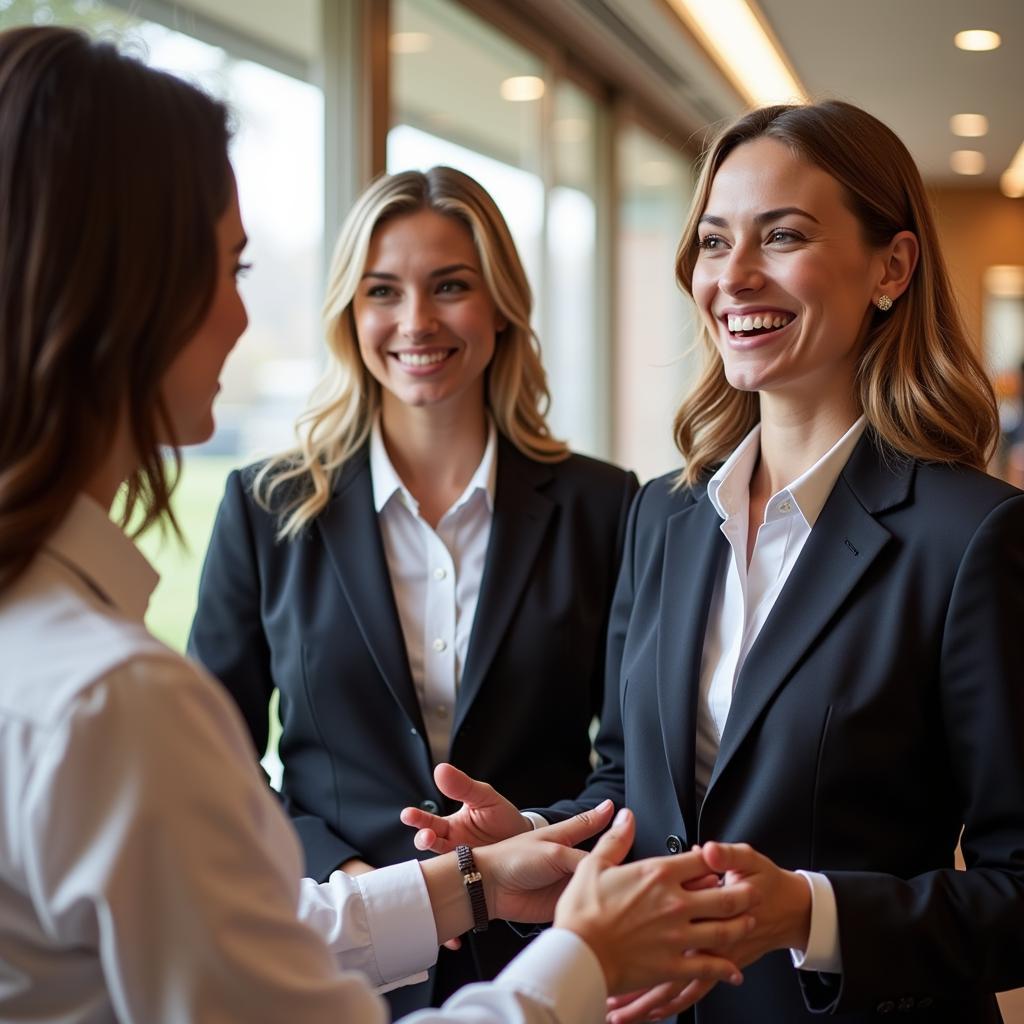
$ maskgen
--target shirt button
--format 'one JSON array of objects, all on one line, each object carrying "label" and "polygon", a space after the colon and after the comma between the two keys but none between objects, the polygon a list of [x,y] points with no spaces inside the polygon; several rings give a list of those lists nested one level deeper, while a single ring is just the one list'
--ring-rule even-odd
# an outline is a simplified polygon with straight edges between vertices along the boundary
[{"label": "shirt button", "polygon": [[788,500],[783,500],[778,506],[778,511],[782,513],[789,513],[792,509],[792,502]]},{"label": "shirt button", "polygon": [[435,638],[432,644],[433,650],[439,653],[445,651],[447,647],[445,640],[441,638]]},{"label": "shirt button", "polygon": [[443,568],[439,567],[434,569],[433,574],[434,579],[440,581],[445,579],[447,575],[447,571]]},{"label": "shirt button", "polygon": [[449,710],[446,705],[439,705],[437,708],[437,714],[442,717],[447,717]]}]

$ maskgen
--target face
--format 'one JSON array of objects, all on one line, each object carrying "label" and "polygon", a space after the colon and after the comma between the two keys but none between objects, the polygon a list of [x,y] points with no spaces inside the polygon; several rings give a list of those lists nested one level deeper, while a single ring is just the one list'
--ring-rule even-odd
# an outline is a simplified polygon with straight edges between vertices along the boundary
[{"label": "face", "polygon": [[209,439],[214,430],[213,401],[220,388],[219,379],[225,360],[248,325],[247,313],[238,291],[238,276],[248,268],[239,261],[247,240],[242,224],[236,189],[232,187],[231,201],[216,226],[218,254],[216,286],[212,302],[205,319],[195,334],[178,353],[165,374],[161,387],[163,398],[174,428],[174,441],[179,445],[195,444]]},{"label": "face", "polygon": [[699,228],[699,251],[693,274],[693,296],[721,355],[727,379],[734,388],[814,397],[844,391],[852,393],[857,351],[884,273],[885,256],[865,243],[859,222],[845,203],[841,185],[825,171],[794,155],[788,147],[771,138],[760,138],[739,146],[725,159],[716,174]]},{"label": "face", "polygon": [[444,408],[481,407],[484,400],[484,372],[494,355],[496,334],[506,325],[483,279],[474,241],[468,227],[456,219],[429,209],[387,219],[374,231],[365,267],[352,304],[361,357],[370,373],[381,384],[384,406],[397,402],[406,406]]}]

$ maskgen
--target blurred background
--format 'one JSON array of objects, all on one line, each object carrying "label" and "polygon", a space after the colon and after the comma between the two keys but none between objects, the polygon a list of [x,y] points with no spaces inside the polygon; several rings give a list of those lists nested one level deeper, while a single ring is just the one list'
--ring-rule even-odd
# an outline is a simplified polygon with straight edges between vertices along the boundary
[{"label": "blurred background", "polygon": [[[553,395],[551,425],[578,450],[614,460],[648,478],[678,465],[670,431],[673,412],[695,371],[692,309],[674,284],[673,261],[703,141],[716,125],[754,104],[834,96],[860,104],[889,124],[907,143],[926,176],[965,317],[1000,395],[1005,440],[992,471],[1024,481],[1024,418],[1021,389],[1024,328],[1024,2],[1009,0],[451,0],[0,0],[0,27],[33,22],[81,25],[155,65],[195,81],[230,104],[238,127],[232,150],[254,268],[241,284],[252,324],[226,367],[213,440],[186,455],[175,507],[187,539],[186,549],[155,532],[142,540],[163,577],[151,607],[150,625],[166,642],[182,648],[194,605],[199,570],[227,470],[290,444],[294,419],[323,366],[319,314],[325,269],[337,228],[354,197],[376,173],[447,163],[462,168],[489,188],[509,221],[535,290],[535,322]],[[1008,1020],[1024,1022],[1022,1003],[1009,1000]]]}]

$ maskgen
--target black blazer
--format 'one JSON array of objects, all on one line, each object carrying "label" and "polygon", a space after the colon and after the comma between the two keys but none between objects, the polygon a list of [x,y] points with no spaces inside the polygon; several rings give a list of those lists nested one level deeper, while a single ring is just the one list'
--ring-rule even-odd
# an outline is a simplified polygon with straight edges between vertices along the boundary
[{"label": "black blazer", "polygon": [[[547,809],[554,819],[608,796],[636,810],[636,857],[659,854],[709,840],[748,842],[782,866],[820,871],[830,879],[836,895],[843,970],[840,976],[796,971],[783,950],[747,969],[740,989],[718,986],[686,1019],[705,1024],[789,1024],[831,1011],[839,1021],[864,1022],[902,1010],[922,1020],[964,1024],[1000,1019],[992,993],[1024,985],[1024,494],[1002,482],[970,469],[924,464],[881,453],[868,432],[856,446],[738,678],[716,765],[703,804],[697,807],[693,789],[698,681],[710,598],[727,544],[704,486],[673,492],[668,476],[644,486],[633,507],[609,631],[609,683],[598,746],[603,762],[580,799]],[[953,871],[954,851],[962,825],[967,873]]]},{"label": "black blazer", "polygon": [[[432,780],[433,765],[407,659],[372,497],[367,448],[345,464],[329,504],[306,533],[290,543],[275,542],[275,518],[254,504],[250,488],[254,468],[230,474],[206,559],[188,651],[224,683],[243,713],[259,755],[267,748],[269,696],[278,687],[282,725],[283,797],[304,846],[308,873],[320,880],[352,856],[378,867],[417,856],[410,831],[397,817],[405,805],[448,809]],[[546,803],[583,787],[591,766],[588,728],[602,703],[606,627],[631,500],[638,486],[634,475],[580,455],[552,465],[531,461],[499,435],[494,516],[479,600],[453,719],[450,759],[522,805]],[[521,939],[504,926],[472,938],[477,974],[488,979],[523,945]],[[425,985],[423,995],[392,1004],[405,1012],[426,1003]]]}]

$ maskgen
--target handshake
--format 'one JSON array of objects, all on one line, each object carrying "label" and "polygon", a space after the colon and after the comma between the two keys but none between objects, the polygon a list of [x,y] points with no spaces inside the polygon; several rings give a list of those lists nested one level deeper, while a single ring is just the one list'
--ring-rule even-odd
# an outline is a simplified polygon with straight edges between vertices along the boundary
[{"label": "handshake", "polygon": [[[761,928],[759,907],[766,894],[776,903],[785,891],[785,872],[746,846],[712,843],[679,855],[622,863],[634,843],[633,814],[622,808],[613,820],[611,800],[566,821],[532,831],[527,820],[489,785],[472,779],[450,765],[439,765],[434,774],[441,791],[464,806],[445,818],[411,807],[402,811],[402,822],[416,829],[415,846],[445,855],[461,844],[472,846],[490,917],[527,922],[548,922],[574,933],[591,949],[600,964],[611,996],[609,1024],[625,1024],[675,1015],[700,999],[717,983],[741,984],[741,968],[769,949],[785,946],[790,939],[777,928]],[[469,929],[469,900],[446,904],[439,887],[446,857],[422,864],[441,940]],[[572,847],[606,828],[611,825],[589,855]],[[793,899],[808,902],[806,882],[794,874]],[[445,920],[437,907],[457,905],[462,916]],[[779,917],[770,906],[768,917]]]}]

